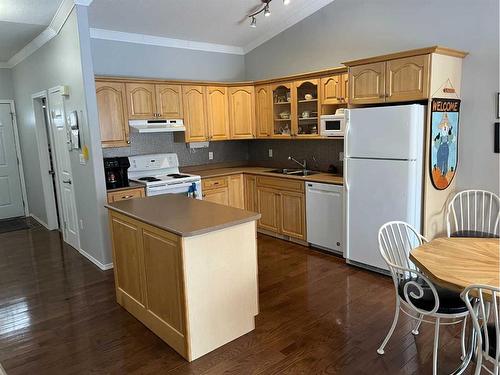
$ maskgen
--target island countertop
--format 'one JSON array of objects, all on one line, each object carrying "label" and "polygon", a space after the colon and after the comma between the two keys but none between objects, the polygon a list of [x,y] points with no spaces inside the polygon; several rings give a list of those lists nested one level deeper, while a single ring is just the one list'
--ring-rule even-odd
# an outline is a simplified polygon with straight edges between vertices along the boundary
[{"label": "island countertop", "polygon": [[173,194],[165,194],[163,195],[153,196],[116,202],[104,205],[109,209],[125,215],[140,221],[183,237],[189,237],[207,233],[218,230],[259,219],[261,215],[257,213],[217,204],[210,202]]}]

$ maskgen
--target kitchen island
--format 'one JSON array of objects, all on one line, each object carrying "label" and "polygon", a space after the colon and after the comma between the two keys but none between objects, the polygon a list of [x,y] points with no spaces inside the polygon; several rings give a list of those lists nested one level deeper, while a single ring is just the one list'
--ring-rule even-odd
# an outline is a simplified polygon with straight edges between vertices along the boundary
[{"label": "kitchen island", "polygon": [[253,330],[258,307],[256,222],[261,216],[256,213],[172,194],[168,194],[112,203],[108,205],[112,238],[115,282],[117,302],[155,333],[187,360],[191,361]]}]

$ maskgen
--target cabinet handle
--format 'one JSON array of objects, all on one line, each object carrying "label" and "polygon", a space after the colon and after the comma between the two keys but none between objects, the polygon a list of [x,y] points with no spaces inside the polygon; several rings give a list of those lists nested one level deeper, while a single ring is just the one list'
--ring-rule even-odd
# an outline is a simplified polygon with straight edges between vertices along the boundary
[{"label": "cabinet handle", "polygon": [[202,197],[206,197],[206,194],[204,193],[203,192]]},{"label": "cabinet handle", "polygon": [[123,196],[120,198],[124,199],[128,199],[133,197],[133,195],[125,195],[127,196]]}]

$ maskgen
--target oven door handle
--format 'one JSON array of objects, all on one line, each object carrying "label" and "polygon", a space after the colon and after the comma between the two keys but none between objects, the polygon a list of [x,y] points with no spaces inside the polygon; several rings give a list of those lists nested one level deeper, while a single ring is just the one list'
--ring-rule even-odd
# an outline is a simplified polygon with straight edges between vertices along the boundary
[{"label": "oven door handle", "polygon": [[193,182],[190,182],[188,183],[168,184],[152,186],[147,188],[150,191],[158,191],[163,190],[168,191],[171,186],[172,189],[176,189],[185,187],[189,187],[191,186]]}]

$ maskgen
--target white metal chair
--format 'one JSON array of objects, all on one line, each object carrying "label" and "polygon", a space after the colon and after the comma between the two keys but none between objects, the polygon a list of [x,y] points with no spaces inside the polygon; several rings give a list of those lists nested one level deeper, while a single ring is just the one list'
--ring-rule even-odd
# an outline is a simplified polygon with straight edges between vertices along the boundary
[{"label": "white metal chair", "polygon": [[[473,324],[473,328],[477,335],[477,357],[475,375],[480,375],[482,368],[492,375],[499,375],[500,361],[500,306],[500,288],[486,285],[471,285],[464,290],[461,295],[469,310]],[[475,300],[475,305],[470,302]],[[483,364],[483,357],[486,362]]]},{"label": "white metal chair", "polygon": [[[461,299],[459,294],[444,288],[435,285],[423,274],[417,268],[409,258],[409,254],[412,249],[428,241],[410,225],[401,221],[393,221],[385,224],[380,228],[378,236],[379,248],[381,254],[388,266],[393,279],[396,293],[396,309],[394,319],[388,333],[377,352],[383,356],[386,345],[393,333],[397,324],[400,310],[404,313],[417,321],[412,333],[417,335],[421,322],[431,323],[435,325],[433,356],[433,374],[437,375],[438,363],[439,331],[440,325],[463,323],[469,314],[467,307]],[[462,331],[462,355],[465,356],[465,331]]]},{"label": "white metal chair", "polygon": [[447,213],[446,217],[447,221],[447,233],[448,237],[499,237],[500,207],[500,198],[494,193],[482,190],[466,190],[460,192],[455,195],[448,205]]}]

